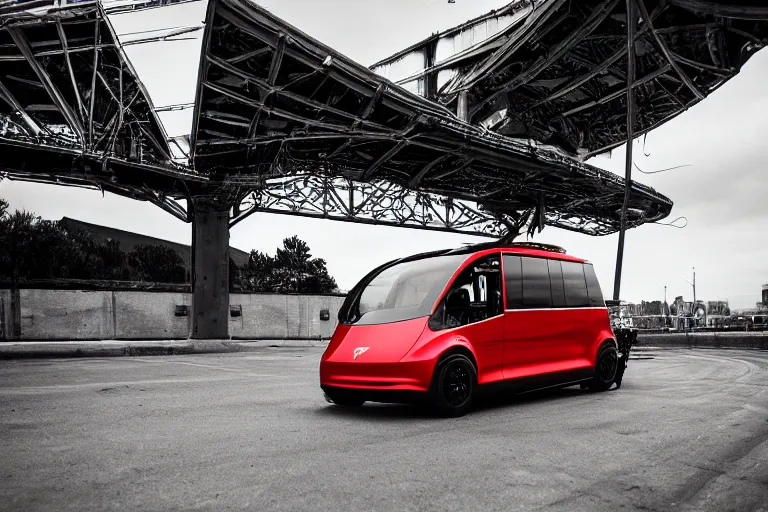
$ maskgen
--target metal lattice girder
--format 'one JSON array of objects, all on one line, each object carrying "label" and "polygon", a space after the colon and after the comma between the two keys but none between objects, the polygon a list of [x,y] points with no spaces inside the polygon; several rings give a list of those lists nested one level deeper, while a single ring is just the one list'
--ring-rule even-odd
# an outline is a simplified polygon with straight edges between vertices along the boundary
[{"label": "metal lattice girder", "polygon": [[[429,98],[457,111],[460,94],[464,93],[469,103],[470,120],[506,135],[535,139],[586,158],[626,143],[625,95],[627,47],[626,2],[614,0],[515,0],[505,7],[431,37],[373,65],[372,69],[411,90],[429,93],[426,82],[437,82]],[[637,80],[633,86],[637,98],[638,124],[635,136],[642,135],[690,108],[738,73],[751,56],[768,43],[768,9],[764,2],[719,0],[637,0],[641,19],[635,37]],[[423,69],[413,72],[413,61],[423,59]]]},{"label": "metal lattice girder", "polygon": [[268,180],[261,192],[254,192],[245,197],[242,202],[234,208],[231,222],[232,226],[254,212],[266,212],[398,227],[410,227],[496,237],[504,235],[505,225],[491,213],[481,211],[473,205],[443,197],[413,191],[396,184],[386,181],[366,183],[339,178],[306,175]]},{"label": "metal lattice girder", "polygon": [[[246,0],[211,0],[208,6],[191,142],[195,171],[231,185],[254,186],[272,178],[310,175],[372,183],[385,182],[417,192],[479,204],[489,215],[515,217],[526,211],[536,210],[539,226],[547,224],[597,235],[618,231],[624,188],[622,179],[569,157],[558,150],[499,135],[461,121],[449,110],[396,86],[313,39]],[[630,227],[666,218],[673,203],[648,187],[632,183]]]},{"label": "metal lattice girder", "polygon": [[0,101],[0,115],[11,119],[23,113],[44,129],[41,134],[24,128],[11,133],[0,133],[0,137],[33,140],[54,147],[76,147],[93,154],[105,154],[141,163],[166,164],[171,160],[166,136],[147,93],[124,53],[101,6],[95,2],[79,4],[67,9],[51,9],[36,16],[0,14],[0,79],[7,93],[0,96],[13,96],[14,102]]},{"label": "metal lattice girder", "polygon": [[[27,2],[0,7],[0,145],[11,148],[39,147],[37,153],[17,148],[15,154],[0,154],[0,169],[14,179],[23,179],[27,171],[31,180],[65,184],[82,182],[82,163],[100,167],[108,175],[95,177],[90,186],[109,188],[124,195],[143,197],[147,188],[155,190],[148,200],[185,190],[182,182],[174,181],[170,189],[162,174],[144,171],[151,168],[187,176],[194,174],[173,163],[166,135],[147,93],[121,47],[100,2],[82,2],[57,9],[50,1],[46,6]],[[47,164],[39,157],[60,154],[54,161],[68,161],[73,150],[80,154],[70,168]],[[136,164],[137,173],[108,174],[118,163],[123,167]],[[163,199],[157,203],[178,216],[186,215]],[[106,2],[114,8],[127,8],[119,2]]]},{"label": "metal lattice girder", "polygon": [[[499,215],[484,209],[475,203],[427,193],[417,192],[392,182],[380,181],[365,183],[347,179],[310,175],[269,179],[260,191],[247,194],[232,210],[231,221],[232,226],[256,212],[265,212],[387,226],[416,228],[498,238],[509,235],[511,227],[520,233],[533,219],[534,210],[525,211],[517,215]],[[586,226],[581,219],[557,218],[552,213],[545,213],[545,223],[556,223],[565,229],[576,231],[591,230],[599,234],[610,231],[610,226],[596,221]]]}]

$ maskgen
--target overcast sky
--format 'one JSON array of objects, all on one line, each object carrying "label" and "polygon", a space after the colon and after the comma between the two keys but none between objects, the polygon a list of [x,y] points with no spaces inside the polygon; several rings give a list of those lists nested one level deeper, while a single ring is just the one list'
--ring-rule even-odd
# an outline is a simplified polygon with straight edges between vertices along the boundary
[{"label": "overcast sky", "polygon": [[[682,278],[692,281],[692,267],[696,266],[697,298],[707,300],[728,299],[734,308],[753,307],[760,299],[761,285],[768,281],[768,50],[754,55],[739,75],[697,106],[648,135],[643,155],[642,140],[635,143],[635,163],[646,172],[684,164],[688,167],[646,177],[636,172],[634,178],[670,197],[675,204],[670,220],[683,215],[689,220],[685,230],[650,224],[627,232],[621,298],[634,301],[663,299],[665,284],[669,301],[679,294],[690,300],[693,290]],[[504,5],[506,0],[457,0],[453,5],[441,0],[258,0],[260,4],[312,36],[367,66],[429,35]],[[282,239],[295,234],[308,242],[315,256],[324,258],[342,289],[348,289],[373,266],[403,255],[485,240],[461,235],[362,225],[258,213],[237,225],[231,232],[231,246],[245,250],[256,249],[273,254]],[[4,180],[0,185],[0,196],[9,200],[12,207],[28,209],[45,218],[58,219],[65,216],[189,244],[192,228],[150,204],[98,192]],[[201,33],[189,40],[128,46],[127,51],[157,106],[193,102]],[[534,239],[563,246],[569,252],[594,262],[606,298],[612,295],[617,236],[591,237],[548,227]],[[200,25],[205,15],[205,2],[200,2],[116,16],[112,20],[119,34],[167,27]],[[190,133],[190,109],[162,116],[170,135]],[[591,164],[623,175],[624,149],[590,160]]]}]

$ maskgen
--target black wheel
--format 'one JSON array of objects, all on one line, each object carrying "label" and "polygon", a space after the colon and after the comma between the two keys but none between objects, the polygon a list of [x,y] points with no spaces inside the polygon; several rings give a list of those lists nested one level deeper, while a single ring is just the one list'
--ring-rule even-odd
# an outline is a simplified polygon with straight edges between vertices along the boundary
[{"label": "black wheel", "polygon": [[342,392],[326,392],[325,395],[326,400],[330,403],[345,407],[359,407],[363,405],[365,400],[359,398]]},{"label": "black wheel", "polygon": [[595,374],[592,381],[589,386],[591,390],[598,391],[604,391],[609,389],[615,381],[617,376],[619,361],[618,350],[612,345],[604,345],[599,351],[596,361]]},{"label": "black wheel", "polygon": [[453,417],[462,416],[468,412],[472,405],[473,397],[477,381],[477,372],[471,360],[460,354],[453,354],[440,361],[435,370],[430,391],[432,404],[438,413],[444,416]]}]

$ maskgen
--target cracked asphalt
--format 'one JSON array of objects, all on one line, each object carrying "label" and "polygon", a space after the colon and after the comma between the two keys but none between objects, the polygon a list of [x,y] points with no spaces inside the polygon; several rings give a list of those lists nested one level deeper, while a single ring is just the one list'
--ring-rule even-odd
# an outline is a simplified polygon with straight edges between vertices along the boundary
[{"label": "cracked asphalt", "polygon": [[43,511],[255,510],[260,511],[561,510],[565,511],[668,510],[709,510],[768,511],[768,353],[740,351],[659,351],[653,359],[631,360],[621,390],[595,394],[572,388],[520,398],[498,398],[460,419],[434,419],[417,407],[366,404],[361,410],[345,410],[325,403],[318,386],[318,364],[322,349],[306,348],[219,355],[130,358],[0,361],[0,510]]}]

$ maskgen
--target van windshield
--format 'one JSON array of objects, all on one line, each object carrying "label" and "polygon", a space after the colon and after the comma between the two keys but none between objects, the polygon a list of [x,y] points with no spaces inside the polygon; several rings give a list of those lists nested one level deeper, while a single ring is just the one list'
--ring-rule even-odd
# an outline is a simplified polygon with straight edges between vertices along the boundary
[{"label": "van windshield", "polygon": [[370,325],[396,322],[429,316],[437,298],[461,263],[467,258],[466,254],[433,257],[400,263],[381,271],[362,291],[357,304],[358,318],[355,325]]}]

